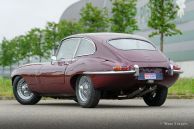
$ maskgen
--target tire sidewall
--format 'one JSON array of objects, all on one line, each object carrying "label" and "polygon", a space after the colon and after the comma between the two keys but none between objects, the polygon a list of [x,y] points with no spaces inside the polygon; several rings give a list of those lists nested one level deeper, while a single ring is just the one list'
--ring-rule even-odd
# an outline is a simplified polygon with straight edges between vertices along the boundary
[{"label": "tire sidewall", "polygon": [[25,100],[23,99],[19,96],[17,91],[18,83],[22,78],[23,77],[18,76],[16,77],[15,78],[13,82],[13,93],[16,99],[20,104],[26,105],[30,104],[28,105],[35,104],[41,99],[41,96],[39,96],[34,93],[33,92],[33,96],[29,99]]},{"label": "tire sidewall", "polygon": [[[90,77],[85,75],[84,75],[82,76],[81,76],[77,79],[76,84],[76,95],[78,103],[83,107],[87,107],[86,108],[90,107],[94,107],[98,104],[100,97],[100,91],[98,91],[94,89],[93,84]],[[90,91],[88,99],[86,101],[82,101],[80,98],[79,93],[79,84],[80,80],[82,77],[86,77],[89,82],[90,85],[89,86]]]},{"label": "tire sidewall", "polygon": [[158,88],[156,90],[156,96],[153,98],[150,97],[151,94],[148,94],[143,97],[143,98],[145,102],[148,106],[160,106],[164,104],[166,100],[168,92],[168,88],[163,86],[158,86]]},{"label": "tire sidewall", "polygon": [[[80,105],[87,105],[88,104],[91,97],[91,90],[92,86],[90,85],[92,85],[90,79],[89,80],[87,76],[81,76],[81,78],[80,76],[76,82],[76,93],[77,101],[78,101]],[[89,87],[90,91],[89,97],[87,98],[90,98],[86,100],[88,101],[83,101],[80,99],[79,90],[79,86],[80,80],[82,77],[86,77],[90,83]]]}]

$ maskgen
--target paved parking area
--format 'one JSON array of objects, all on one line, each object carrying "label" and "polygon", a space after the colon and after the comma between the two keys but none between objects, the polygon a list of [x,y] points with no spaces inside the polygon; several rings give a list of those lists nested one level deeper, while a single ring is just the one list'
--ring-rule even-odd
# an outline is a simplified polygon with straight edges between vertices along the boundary
[{"label": "paved parking area", "polygon": [[134,100],[101,100],[98,107],[91,109],[87,109],[81,108],[78,104],[71,100],[44,100],[40,101],[37,105],[24,106],[19,104],[14,100],[8,101],[0,101],[0,129],[88,129],[145,129],[156,129],[160,128],[165,129],[194,129],[194,99],[188,100],[184,100],[168,99],[165,104],[161,107],[150,107],[146,106],[142,99],[136,99]]}]

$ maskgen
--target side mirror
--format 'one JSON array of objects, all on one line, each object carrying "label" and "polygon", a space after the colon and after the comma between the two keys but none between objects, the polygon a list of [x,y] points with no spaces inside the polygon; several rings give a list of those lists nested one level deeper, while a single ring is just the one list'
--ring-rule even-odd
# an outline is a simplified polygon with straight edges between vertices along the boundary
[{"label": "side mirror", "polygon": [[51,56],[51,64],[52,64],[57,60],[56,56]]},{"label": "side mirror", "polygon": [[56,56],[52,56],[51,59],[52,60],[56,61]]}]

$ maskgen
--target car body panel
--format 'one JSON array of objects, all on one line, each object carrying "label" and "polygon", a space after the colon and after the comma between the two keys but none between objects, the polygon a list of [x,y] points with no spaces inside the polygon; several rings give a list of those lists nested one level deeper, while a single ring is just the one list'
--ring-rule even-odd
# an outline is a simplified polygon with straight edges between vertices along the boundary
[{"label": "car body panel", "polygon": [[[75,57],[69,61],[59,61],[53,62],[32,64],[24,65],[13,71],[11,76],[13,81],[15,76],[21,76],[25,79],[28,84],[30,89],[34,92],[42,94],[64,94],[75,95],[75,87],[77,78],[81,75],[86,75],[91,77],[95,89],[106,89],[110,90],[121,89],[132,89],[144,85],[148,85],[147,81],[139,81],[133,72],[126,73],[126,71],[122,73],[122,70],[119,74],[113,71],[113,67],[117,65],[126,66],[134,66],[136,65],[141,68],[159,68],[163,69],[164,73],[164,80],[155,80],[154,83],[160,85],[167,87],[171,86],[175,83],[179,76],[180,71],[175,72],[173,75],[169,75],[170,66],[170,62],[166,56],[158,50],[153,51],[145,50],[138,51],[138,50],[123,51],[115,48],[107,43],[109,40],[123,38],[142,40],[149,42],[148,40],[142,37],[131,35],[126,34],[108,33],[95,33],[93,34],[80,34],[71,36],[66,38],[86,38],[94,42],[96,47],[96,52],[90,55],[81,56]],[[101,73],[106,73],[104,75]]]}]

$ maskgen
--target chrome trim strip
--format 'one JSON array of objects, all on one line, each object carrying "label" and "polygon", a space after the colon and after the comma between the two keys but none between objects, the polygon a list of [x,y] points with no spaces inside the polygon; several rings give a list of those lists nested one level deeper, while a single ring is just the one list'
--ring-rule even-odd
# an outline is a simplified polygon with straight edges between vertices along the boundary
[{"label": "chrome trim strip", "polygon": [[81,42],[82,38],[80,38],[78,43],[76,47],[76,51],[75,49],[72,59],[74,59],[78,50],[79,47]]},{"label": "chrome trim strip", "polygon": [[103,74],[101,75],[108,74],[133,74],[137,71],[132,70],[130,71],[104,71],[90,72],[83,72],[83,74]]},{"label": "chrome trim strip", "polygon": [[175,73],[181,74],[185,71],[179,70],[173,70],[173,73]]}]

